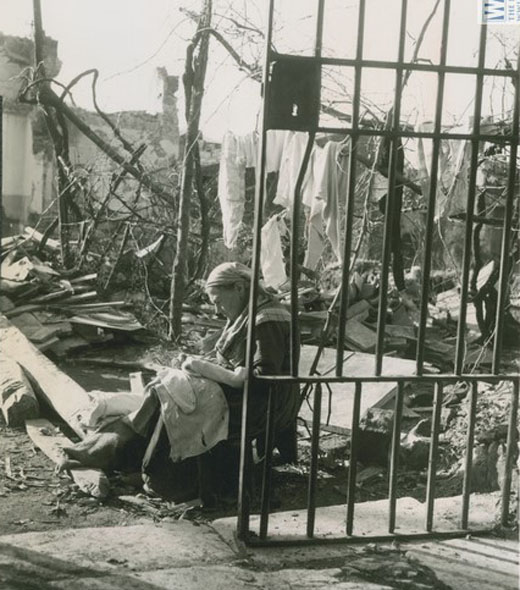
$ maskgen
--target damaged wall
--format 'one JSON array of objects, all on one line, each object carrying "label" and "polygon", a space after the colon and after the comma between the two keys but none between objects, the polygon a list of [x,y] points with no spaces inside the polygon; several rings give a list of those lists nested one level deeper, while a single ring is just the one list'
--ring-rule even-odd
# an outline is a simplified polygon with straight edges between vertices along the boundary
[{"label": "damaged wall", "polygon": [[[42,119],[42,114],[36,108],[18,103],[17,98],[18,92],[23,82],[23,72],[34,63],[34,51],[32,41],[25,38],[9,36],[0,33],[0,93],[3,97],[3,138],[4,146],[2,163],[3,171],[3,213],[2,220],[5,232],[15,232],[23,225],[29,222],[32,214],[40,214],[51,201],[54,194],[53,178],[54,174],[54,166],[52,152],[52,144]],[[57,42],[49,38],[45,38],[45,52],[47,56],[45,63],[49,75],[54,76],[59,72],[61,65],[57,57]]]}]

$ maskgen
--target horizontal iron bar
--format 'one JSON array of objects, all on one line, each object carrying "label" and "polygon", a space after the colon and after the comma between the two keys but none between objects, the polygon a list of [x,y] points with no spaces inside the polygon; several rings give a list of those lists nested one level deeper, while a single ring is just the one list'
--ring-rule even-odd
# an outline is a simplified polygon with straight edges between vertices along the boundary
[{"label": "horizontal iron bar", "polygon": [[411,62],[403,62],[402,66],[396,62],[391,61],[348,58],[318,57],[289,54],[280,54],[272,52],[270,58],[271,61],[310,61],[324,65],[353,67],[360,66],[363,68],[384,69],[390,69],[394,70],[400,68],[407,70],[437,73],[441,72],[446,73],[471,75],[482,74],[486,76],[493,76],[513,78],[517,76],[517,71],[513,69],[478,68],[477,66],[461,66],[434,64]]},{"label": "horizontal iron bar", "polygon": [[319,126],[314,130],[321,133],[338,134],[342,134],[362,136],[375,136],[379,137],[386,136],[391,137],[412,138],[462,140],[470,140],[475,139],[481,141],[485,141],[499,143],[509,143],[513,141],[518,141],[519,137],[514,135],[473,134],[471,133],[457,133],[443,132],[439,133],[431,132],[399,130],[391,130],[364,128],[359,128],[355,130],[350,127]]},{"label": "horizontal iron bar", "polygon": [[296,377],[283,375],[278,376],[270,375],[254,376],[253,379],[257,381],[292,383],[349,383],[400,382],[410,383],[425,382],[435,382],[440,381],[453,383],[461,381],[474,382],[484,382],[497,383],[503,381],[507,381],[514,382],[520,380],[520,374],[505,374],[501,375],[491,374],[472,374],[468,375],[440,374],[423,375],[406,376],[400,375],[340,376],[329,376],[324,375],[308,376],[300,376]]},{"label": "horizontal iron bar", "polygon": [[264,547],[273,547],[296,546],[328,544],[328,545],[339,544],[353,544],[357,543],[364,544],[371,542],[386,542],[429,539],[441,539],[458,538],[463,537],[469,534],[476,536],[489,534],[493,529],[484,529],[466,530],[459,529],[451,531],[438,531],[400,534],[399,533],[379,535],[357,535],[341,537],[320,536],[316,536],[312,538],[298,537],[289,537],[277,538],[269,537],[263,541],[256,536],[250,536],[243,539],[247,546]]}]

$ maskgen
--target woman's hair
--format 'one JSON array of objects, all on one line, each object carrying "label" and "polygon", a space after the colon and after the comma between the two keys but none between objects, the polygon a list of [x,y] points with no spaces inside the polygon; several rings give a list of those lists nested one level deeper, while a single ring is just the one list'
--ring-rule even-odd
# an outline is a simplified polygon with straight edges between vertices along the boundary
[{"label": "woman's hair", "polygon": [[[248,296],[250,290],[252,278],[252,272],[250,268],[238,262],[227,262],[219,265],[211,271],[206,281],[205,288],[207,289],[212,287],[225,288],[231,288],[237,284],[242,284],[245,292]],[[267,293],[261,281],[259,283],[259,294],[266,297]]]},{"label": "woman's hair", "polygon": [[251,282],[252,274],[251,270],[246,266],[237,262],[227,262],[219,265],[211,271],[206,281],[206,289],[210,287],[230,287],[238,283],[243,283],[245,287],[249,287]]}]

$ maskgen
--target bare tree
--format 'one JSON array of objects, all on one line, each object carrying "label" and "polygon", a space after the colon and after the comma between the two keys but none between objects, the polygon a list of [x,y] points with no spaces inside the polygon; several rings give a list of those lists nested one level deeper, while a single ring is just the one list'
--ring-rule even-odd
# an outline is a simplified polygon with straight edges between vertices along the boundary
[{"label": "bare tree", "polygon": [[[190,210],[191,198],[194,186],[196,156],[200,134],[199,126],[204,89],[204,84],[208,58],[209,40],[209,30],[211,25],[212,7],[212,0],[203,0],[197,31],[187,49],[185,69],[183,80],[185,95],[187,127],[181,181],[181,190],[177,228],[177,246],[173,264],[170,294],[169,320],[170,324],[169,337],[173,338],[181,335],[182,319],[182,305],[185,293],[188,272],[187,261],[187,251],[190,223]],[[198,46],[198,53],[194,54]]]}]

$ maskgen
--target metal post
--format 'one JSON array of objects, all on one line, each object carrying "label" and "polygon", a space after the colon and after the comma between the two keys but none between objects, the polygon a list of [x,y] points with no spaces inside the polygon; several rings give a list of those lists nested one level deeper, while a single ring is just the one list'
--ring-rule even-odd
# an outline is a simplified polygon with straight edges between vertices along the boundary
[{"label": "metal post", "polygon": [[362,386],[361,382],[356,382],[355,385],[351,431],[350,456],[348,479],[347,506],[346,525],[346,534],[350,536],[353,532],[353,528],[355,501],[357,466],[357,459],[359,440],[359,426]]},{"label": "metal post", "polygon": [[[428,310],[428,304],[430,288],[430,278],[433,243],[433,236],[438,175],[438,169],[441,139],[437,136],[433,140],[429,194],[425,233],[422,279],[421,302],[416,356],[417,370],[418,375],[423,373],[424,353],[424,348]],[[434,133],[439,134],[441,130],[445,80],[445,71],[439,71],[436,105]],[[440,54],[440,66],[446,65],[451,1],[446,0],[444,7],[442,36]]]},{"label": "metal post", "polygon": [[300,344],[298,334],[298,285],[299,267],[298,263],[299,255],[299,226],[301,206],[301,190],[310,158],[314,143],[315,135],[315,131],[310,131],[295,188],[292,215],[291,251],[290,255],[291,311],[291,344],[290,359],[291,373],[294,377],[298,375],[298,368],[299,348]]},{"label": "metal post", "polygon": [[250,467],[248,459],[248,439],[247,424],[249,392],[254,380],[253,369],[255,333],[255,319],[257,306],[258,288],[260,269],[260,259],[262,215],[265,185],[264,179],[266,166],[266,118],[268,103],[267,99],[269,82],[269,72],[272,32],[274,0],[269,0],[268,9],[263,78],[263,89],[264,97],[261,115],[261,125],[257,182],[255,189],[255,223],[253,241],[253,253],[252,276],[249,303],[249,321],[247,335],[246,363],[248,374],[244,389],[242,417],[241,446],[239,472],[239,488],[237,534],[240,539],[245,539],[249,532],[249,507],[247,485],[247,477]]},{"label": "metal post", "polygon": [[348,288],[350,280],[350,265],[353,217],[354,211],[356,179],[356,167],[357,163],[356,156],[358,145],[358,136],[360,109],[362,69],[361,62],[363,55],[364,27],[365,17],[365,0],[360,0],[358,19],[358,38],[356,54],[355,76],[353,102],[352,129],[350,152],[348,187],[345,208],[345,226],[343,260],[340,307],[339,313],[336,358],[336,375],[342,375],[343,369],[343,356],[345,337],[345,327],[348,304]]},{"label": "metal post", "polygon": [[402,0],[401,9],[400,34],[398,57],[396,65],[396,83],[394,103],[392,111],[392,134],[390,156],[389,160],[388,189],[386,201],[384,231],[383,239],[382,272],[381,277],[377,327],[376,360],[375,372],[378,376],[382,372],[387,306],[388,279],[391,247],[391,234],[394,230],[393,226],[397,163],[397,147],[400,128],[400,118],[404,56],[406,33],[406,25],[408,1]]},{"label": "metal post", "polygon": [[513,138],[511,142],[507,194],[505,207],[501,250],[498,297],[495,322],[495,332],[492,369],[495,374],[499,372],[500,366],[506,298],[511,260],[510,254],[511,234],[517,177],[517,157],[519,137],[520,102],[520,52],[517,65],[514,106],[512,124],[512,134]]},{"label": "metal post", "polygon": [[309,473],[308,496],[307,521],[307,537],[312,538],[314,533],[316,502],[316,493],[318,465],[319,443],[321,415],[322,393],[322,387],[321,383],[317,383],[315,388],[312,430],[311,453],[311,459]]},{"label": "metal post", "polygon": [[461,375],[464,365],[466,315],[467,309],[469,282],[469,274],[471,259],[471,247],[473,232],[473,221],[476,191],[476,181],[479,152],[479,137],[484,77],[482,73],[485,63],[487,25],[482,25],[481,30],[479,50],[478,69],[476,77],[476,89],[473,126],[473,134],[469,184],[468,189],[467,212],[463,256],[461,295],[458,320],[455,365],[455,372]]},{"label": "metal post", "polygon": [[272,463],[272,457],[274,438],[274,403],[272,385],[269,390],[268,399],[266,434],[265,451],[262,482],[261,501],[260,536],[261,539],[265,539],[267,535],[270,500],[271,485]]},{"label": "metal post", "polygon": [[513,383],[513,388],[511,394],[511,400],[507,440],[505,463],[505,470],[502,488],[501,519],[501,524],[506,527],[508,523],[511,484],[514,459],[517,447],[517,421],[519,398],[519,381],[515,380]]},{"label": "metal post", "polygon": [[397,483],[397,475],[399,452],[400,446],[401,424],[404,395],[404,386],[402,381],[399,381],[396,394],[394,414],[394,420],[392,438],[389,483],[389,533],[393,533],[395,529],[396,517]]},{"label": "metal post", "polygon": [[433,525],[433,517],[435,494],[435,487],[436,473],[438,454],[438,446],[443,393],[443,386],[442,382],[436,382],[435,387],[433,413],[432,422],[430,447],[429,451],[427,489],[426,504],[427,508],[426,515],[426,529],[428,532],[432,531]]},{"label": "metal post", "polygon": [[472,382],[469,394],[468,413],[468,426],[466,438],[466,445],[465,466],[463,484],[462,503],[461,529],[468,529],[469,504],[471,489],[471,475],[473,456],[474,433],[475,429],[476,406],[478,389],[478,382]]}]

